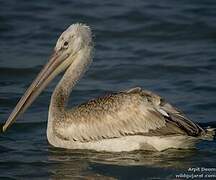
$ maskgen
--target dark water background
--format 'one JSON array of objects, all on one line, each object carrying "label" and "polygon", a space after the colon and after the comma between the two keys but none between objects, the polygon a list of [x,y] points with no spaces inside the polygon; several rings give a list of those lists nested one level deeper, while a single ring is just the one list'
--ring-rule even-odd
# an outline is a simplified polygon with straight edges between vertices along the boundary
[{"label": "dark water background", "polygon": [[[134,86],[138,86],[155,91],[180,108],[190,117],[206,126],[210,124],[215,127],[216,99],[216,0],[163,0],[148,1],[140,0],[112,0],[108,1],[96,0],[89,1],[85,0],[55,0],[0,0],[0,122],[3,123],[7,118],[18,100],[39,71],[50,55],[57,39],[61,32],[71,24],[77,22],[87,23],[93,30],[96,51],[94,61],[89,71],[76,87],[71,97],[71,105],[80,104],[86,100],[103,94],[110,91],[126,89]],[[127,153],[110,153],[74,150],[65,150],[51,147],[46,140],[46,125],[48,108],[50,96],[58,78],[49,87],[7,133],[0,135],[0,179],[70,179],[74,178],[99,179],[139,179],[164,178],[173,179],[177,173],[187,173],[188,167],[215,167],[216,155],[216,141],[210,142],[204,142],[199,145],[197,150],[170,150],[163,152],[147,152],[139,151]]]}]

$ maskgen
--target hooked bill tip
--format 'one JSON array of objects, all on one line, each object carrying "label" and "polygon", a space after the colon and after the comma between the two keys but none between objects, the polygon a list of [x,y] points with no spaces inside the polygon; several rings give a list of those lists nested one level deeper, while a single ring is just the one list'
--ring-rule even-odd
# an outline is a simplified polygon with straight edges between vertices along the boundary
[{"label": "hooked bill tip", "polygon": [[4,133],[6,131],[7,127],[4,126],[6,125],[1,125],[0,129],[0,133]]}]

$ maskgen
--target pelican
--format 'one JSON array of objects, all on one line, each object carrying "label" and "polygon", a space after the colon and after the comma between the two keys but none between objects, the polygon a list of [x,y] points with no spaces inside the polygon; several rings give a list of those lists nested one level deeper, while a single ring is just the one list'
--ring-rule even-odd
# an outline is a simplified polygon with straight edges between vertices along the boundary
[{"label": "pelican", "polygon": [[115,152],[139,150],[139,149],[161,151],[170,148],[192,148],[199,141],[205,139],[212,139],[214,135],[214,129],[205,129],[193,122],[180,111],[169,103],[163,98],[156,94],[138,87],[107,95],[106,96],[91,100],[85,103],[69,109],[67,103],[71,92],[92,61],[93,57],[93,49],[92,35],[90,27],[84,24],[77,23],[70,26],[62,33],[57,41],[54,51],[50,59],[19,101],[2,128],[3,132],[29,107],[47,85],[61,72],[65,71],[64,75],[56,87],[51,97],[49,109],[47,129],[47,137],[48,141],[52,146],[57,147],[71,149],[87,149],[99,151],[106,151]]}]

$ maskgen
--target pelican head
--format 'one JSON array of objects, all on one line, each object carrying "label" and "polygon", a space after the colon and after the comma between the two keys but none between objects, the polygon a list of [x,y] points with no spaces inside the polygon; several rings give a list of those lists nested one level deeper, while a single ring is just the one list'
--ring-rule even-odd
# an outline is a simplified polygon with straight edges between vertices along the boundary
[{"label": "pelican head", "polygon": [[70,26],[62,33],[57,42],[52,55],[50,59],[27,90],[14,109],[6,122],[3,127],[3,133],[10,126],[14,123],[18,116],[22,114],[32,103],[45,87],[61,72],[66,70],[77,58],[82,50],[88,48],[92,46],[91,29],[86,25],[77,23]]}]

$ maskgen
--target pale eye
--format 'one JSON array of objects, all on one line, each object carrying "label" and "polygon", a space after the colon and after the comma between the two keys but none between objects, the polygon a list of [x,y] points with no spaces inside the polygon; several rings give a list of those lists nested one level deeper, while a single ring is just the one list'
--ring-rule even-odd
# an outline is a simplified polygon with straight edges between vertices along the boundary
[{"label": "pale eye", "polygon": [[68,48],[68,44],[69,44],[66,40],[63,45],[64,48]]}]

